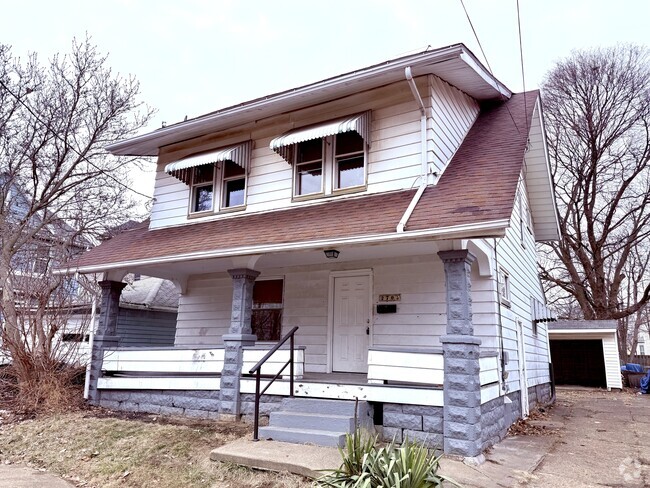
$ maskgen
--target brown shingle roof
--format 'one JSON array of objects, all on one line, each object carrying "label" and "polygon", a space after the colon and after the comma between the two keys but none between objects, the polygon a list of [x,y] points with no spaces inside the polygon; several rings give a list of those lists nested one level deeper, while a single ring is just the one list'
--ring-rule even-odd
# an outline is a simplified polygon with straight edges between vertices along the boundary
[{"label": "brown shingle roof", "polygon": [[[436,225],[447,226],[503,219],[509,219],[512,212],[518,179],[521,172],[527,139],[527,130],[539,91],[532,91],[525,94],[514,94],[508,102],[488,108],[484,108],[437,184],[427,189],[408,222],[407,230],[418,230]],[[524,114],[524,104],[528,112],[528,118]]]},{"label": "brown shingle roof", "polygon": [[[333,201],[257,214],[241,215],[228,218],[148,231],[147,223],[106,241],[69,264],[71,268],[76,268],[167,257],[176,255],[245,247],[305,242],[396,233],[397,225],[413,197],[415,190],[407,190]],[[513,96],[509,101],[483,110],[436,186],[426,189],[407,224],[406,231],[446,228],[450,226],[485,223],[510,217],[512,210],[518,177],[521,171],[526,141],[526,119],[524,115],[524,96],[520,94]],[[526,97],[529,121],[538,92],[529,92]]]}]

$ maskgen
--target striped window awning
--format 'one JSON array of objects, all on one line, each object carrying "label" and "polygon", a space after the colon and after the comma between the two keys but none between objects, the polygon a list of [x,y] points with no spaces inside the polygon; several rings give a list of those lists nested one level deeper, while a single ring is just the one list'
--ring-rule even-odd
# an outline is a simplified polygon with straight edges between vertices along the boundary
[{"label": "striped window awning", "polygon": [[296,144],[307,141],[321,138],[351,131],[357,132],[364,140],[368,146],[370,142],[370,111],[325,123],[293,130],[273,139],[270,144],[270,148],[281,156],[289,163],[293,163]]},{"label": "striped window awning", "polygon": [[175,177],[188,185],[191,180],[192,168],[205,165],[219,163],[217,162],[231,161],[246,170],[248,170],[252,147],[251,140],[246,142],[209,152],[190,156],[174,162],[167,164],[164,171],[168,174]]}]

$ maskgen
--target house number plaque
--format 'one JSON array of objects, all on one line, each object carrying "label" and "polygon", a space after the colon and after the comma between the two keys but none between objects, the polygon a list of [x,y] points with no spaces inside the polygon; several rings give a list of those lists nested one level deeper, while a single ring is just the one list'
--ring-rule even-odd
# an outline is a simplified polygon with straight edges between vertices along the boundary
[{"label": "house number plaque", "polygon": [[379,302],[397,302],[401,301],[401,294],[383,294],[379,295]]}]

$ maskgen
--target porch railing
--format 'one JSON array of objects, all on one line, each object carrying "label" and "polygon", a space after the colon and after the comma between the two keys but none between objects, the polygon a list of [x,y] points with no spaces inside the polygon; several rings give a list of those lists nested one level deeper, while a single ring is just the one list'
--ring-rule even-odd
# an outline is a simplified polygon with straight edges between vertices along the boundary
[{"label": "porch railing", "polygon": [[[274,381],[280,377],[288,365],[290,369],[290,397],[294,397],[294,347],[295,343],[294,336],[299,327],[296,326],[287,333],[254,367],[250,369],[249,374],[256,374],[256,384],[254,414],[254,434],[253,441],[259,441],[259,405],[261,396],[265,393]],[[290,342],[289,355],[289,359],[266,385],[264,389],[260,392],[261,384],[261,369],[264,364],[288,339]]]}]

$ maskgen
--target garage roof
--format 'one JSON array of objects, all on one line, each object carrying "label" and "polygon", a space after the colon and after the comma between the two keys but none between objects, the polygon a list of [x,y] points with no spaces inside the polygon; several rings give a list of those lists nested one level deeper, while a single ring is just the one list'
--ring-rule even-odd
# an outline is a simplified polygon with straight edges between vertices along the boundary
[{"label": "garage roof", "polygon": [[617,322],[614,320],[558,320],[558,321],[547,324],[550,331],[570,330],[578,332],[582,330],[588,330],[617,331]]}]

